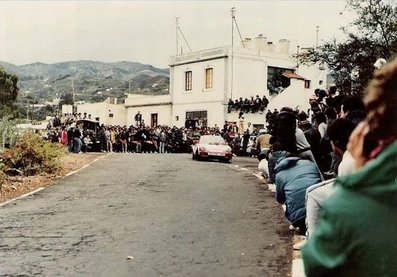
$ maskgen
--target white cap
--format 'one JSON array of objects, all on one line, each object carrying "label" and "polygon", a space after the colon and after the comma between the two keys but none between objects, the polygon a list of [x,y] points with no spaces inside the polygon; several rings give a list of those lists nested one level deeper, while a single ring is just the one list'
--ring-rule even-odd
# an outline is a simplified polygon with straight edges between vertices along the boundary
[{"label": "white cap", "polygon": [[387,62],[384,58],[379,58],[379,60],[378,58],[374,64],[374,67],[378,69],[382,68]]}]

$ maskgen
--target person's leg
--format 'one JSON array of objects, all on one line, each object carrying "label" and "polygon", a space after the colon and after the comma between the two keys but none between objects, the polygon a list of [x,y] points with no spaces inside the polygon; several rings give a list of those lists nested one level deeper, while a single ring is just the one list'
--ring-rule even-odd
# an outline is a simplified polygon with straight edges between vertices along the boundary
[{"label": "person's leg", "polygon": [[325,202],[334,191],[334,178],[333,180],[329,180],[312,186],[307,189],[306,202],[306,215],[307,231],[309,237],[314,233],[319,221],[319,215]]},{"label": "person's leg", "polygon": [[300,219],[292,224],[293,226],[294,227],[299,229],[298,234],[301,235],[305,235],[306,233],[306,227],[305,218],[301,218],[303,219]]}]

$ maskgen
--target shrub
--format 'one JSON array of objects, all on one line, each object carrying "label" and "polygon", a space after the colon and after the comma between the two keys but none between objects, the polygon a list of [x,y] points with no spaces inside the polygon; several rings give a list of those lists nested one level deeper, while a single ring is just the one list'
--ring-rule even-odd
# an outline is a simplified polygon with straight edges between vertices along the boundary
[{"label": "shrub", "polygon": [[60,146],[41,139],[40,137],[33,133],[28,132],[22,135],[18,140],[14,147],[3,152],[0,157],[2,158],[4,165],[3,171],[7,174],[7,171],[21,171],[26,176],[36,175],[42,173],[49,173],[47,174],[55,173],[61,169],[61,164],[59,159],[66,151]]},{"label": "shrub", "polygon": [[5,181],[5,175],[1,170],[0,172],[0,190],[1,190]]}]

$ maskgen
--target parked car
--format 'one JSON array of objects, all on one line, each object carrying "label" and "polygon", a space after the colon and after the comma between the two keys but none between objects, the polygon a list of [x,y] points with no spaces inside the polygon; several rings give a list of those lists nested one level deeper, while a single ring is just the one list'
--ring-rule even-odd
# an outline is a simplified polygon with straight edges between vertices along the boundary
[{"label": "parked car", "polygon": [[232,159],[232,149],[221,136],[209,135],[204,135],[200,137],[200,141],[192,146],[192,158],[196,160],[209,159],[215,159],[219,161],[228,162],[230,163]]},{"label": "parked car", "polygon": [[83,131],[83,135],[84,137],[88,135],[90,139],[89,141],[90,141],[89,145],[83,145],[86,151],[91,152],[100,152],[100,137],[99,133],[100,129],[100,123],[97,121],[95,121],[87,119],[81,119],[76,121],[76,126],[81,126],[82,124]]}]

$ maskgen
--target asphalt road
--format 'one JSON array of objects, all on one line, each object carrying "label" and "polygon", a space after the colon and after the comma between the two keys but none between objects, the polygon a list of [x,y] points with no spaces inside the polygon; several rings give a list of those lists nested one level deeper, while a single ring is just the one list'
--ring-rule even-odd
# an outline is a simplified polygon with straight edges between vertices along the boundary
[{"label": "asphalt road", "polygon": [[11,203],[0,208],[0,276],[289,276],[291,267],[292,238],[280,208],[275,202],[273,194],[250,172],[242,170],[235,165],[256,164],[254,160],[246,158],[236,158],[232,164],[192,161],[190,155],[160,154],[112,154],[83,170],[34,195]]}]

